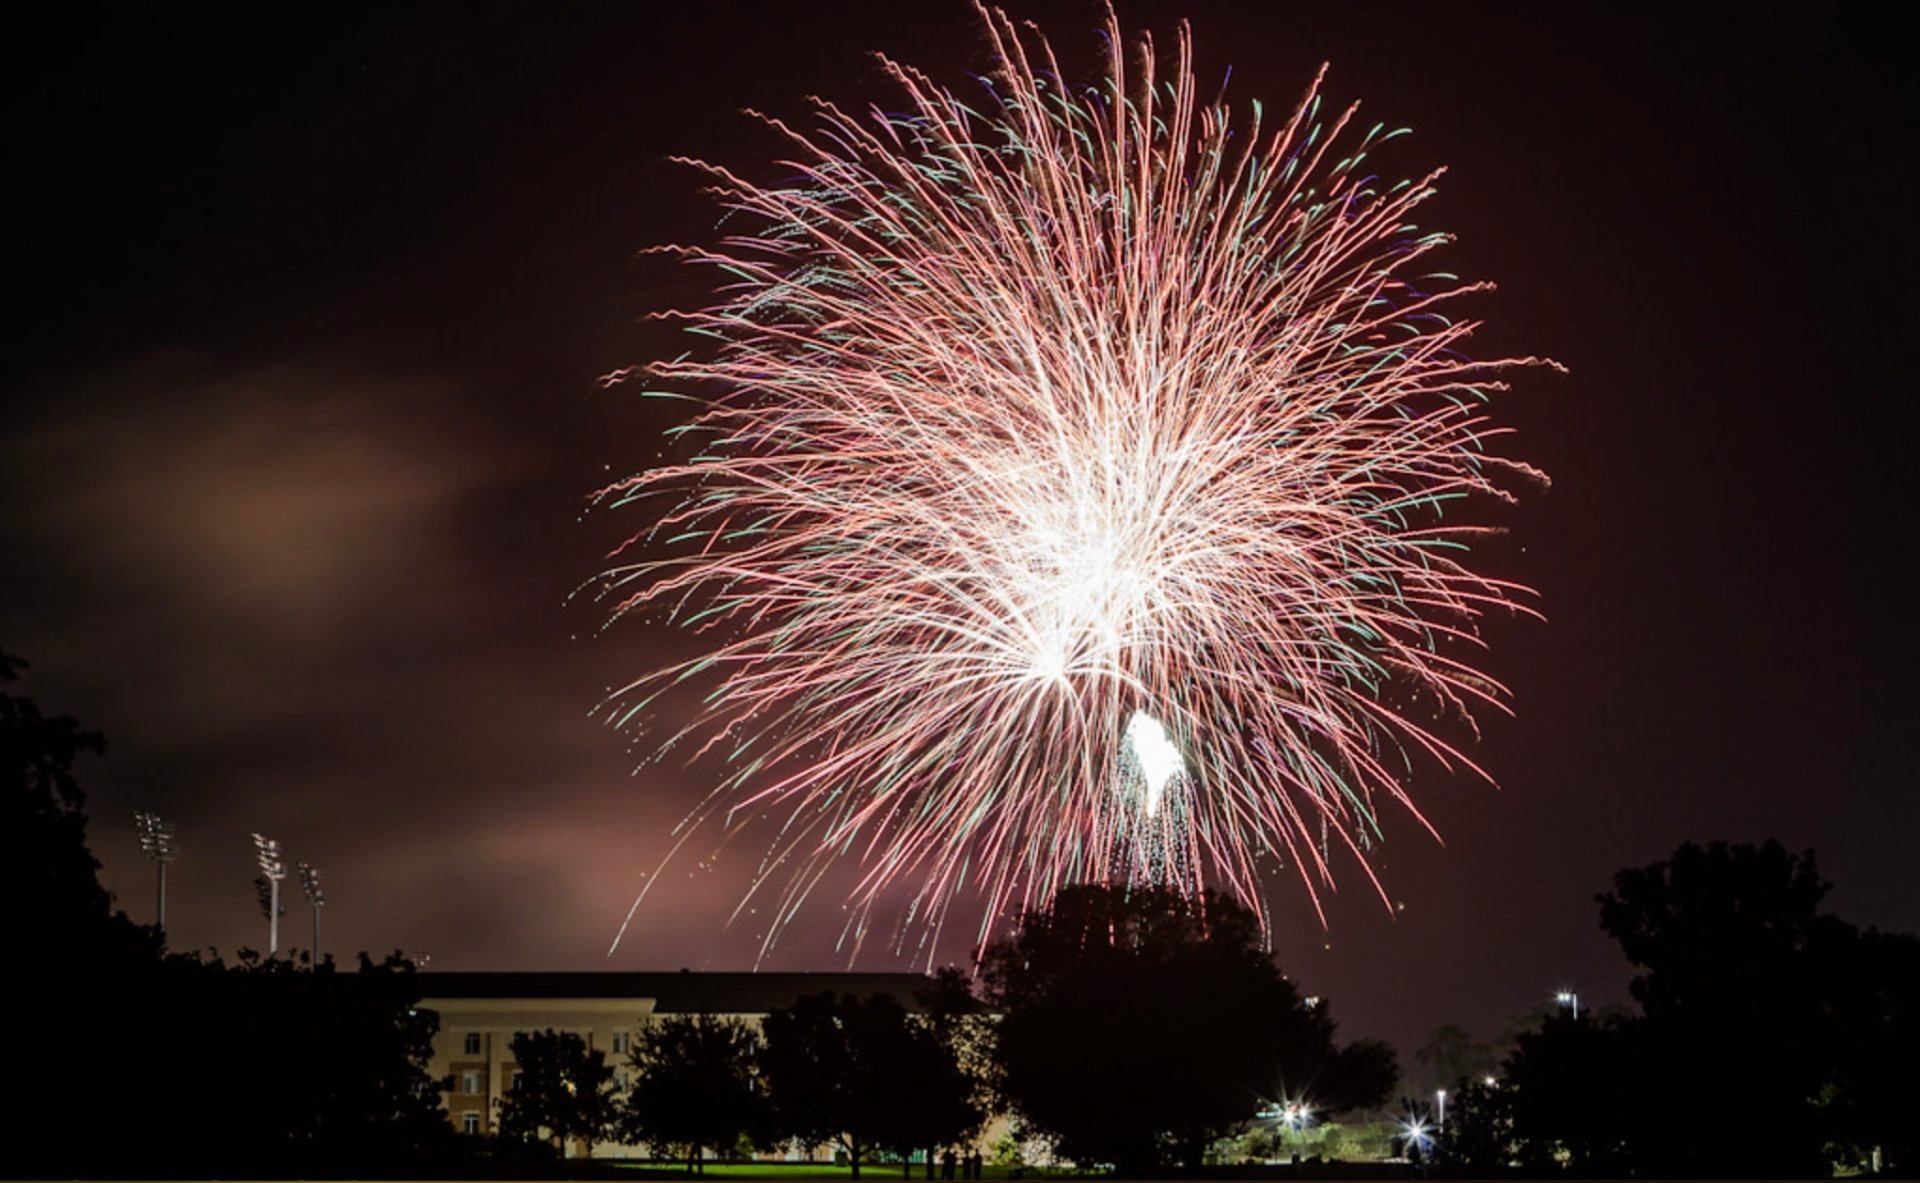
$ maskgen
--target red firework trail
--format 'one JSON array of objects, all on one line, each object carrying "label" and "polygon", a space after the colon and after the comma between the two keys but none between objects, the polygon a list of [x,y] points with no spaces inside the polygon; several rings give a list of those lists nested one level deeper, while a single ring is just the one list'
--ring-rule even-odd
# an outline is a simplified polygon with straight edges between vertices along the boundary
[{"label": "red firework trail", "polygon": [[[671,248],[724,277],[716,304],[675,314],[707,342],[697,354],[610,376],[697,401],[698,456],[618,481],[599,496],[649,519],[614,555],[599,585],[619,615],[642,614],[697,630],[707,647],[697,660],[651,670],[608,700],[608,715],[668,751],[689,737],[728,756],[724,779],[681,829],[771,815],[780,826],[748,894],[777,894],[769,944],[834,862],[858,860],[850,930],[856,950],[881,894],[904,886],[924,940],[963,892],[984,897],[983,927],[1076,881],[1161,881],[1194,893],[1211,881],[1260,909],[1263,875],[1290,866],[1318,908],[1338,848],[1366,864],[1387,800],[1428,824],[1401,784],[1416,752],[1449,767],[1476,767],[1439,732],[1472,729],[1476,710],[1504,708],[1505,690],[1472,664],[1488,610],[1526,610],[1527,590],[1470,568],[1475,514],[1539,472],[1491,453],[1498,371],[1541,359],[1472,360],[1461,351],[1476,322],[1447,315],[1457,297],[1485,288],[1434,270],[1432,253],[1449,239],[1411,225],[1438,175],[1387,183],[1368,159],[1393,133],[1320,112],[1320,77],[1281,125],[1198,100],[1186,29],[1167,72],[1144,37],[1130,54],[1110,13],[1103,73],[1090,87],[1069,88],[1047,41],[982,8],[999,69],[965,101],[913,69],[882,58],[905,103],[860,117],[818,99],[811,131],[766,118],[790,146],[782,183],[764,186],[703,162],[734,232],[712,247]],[[649,734],[662,694],[703,703],[695,725]]]}]

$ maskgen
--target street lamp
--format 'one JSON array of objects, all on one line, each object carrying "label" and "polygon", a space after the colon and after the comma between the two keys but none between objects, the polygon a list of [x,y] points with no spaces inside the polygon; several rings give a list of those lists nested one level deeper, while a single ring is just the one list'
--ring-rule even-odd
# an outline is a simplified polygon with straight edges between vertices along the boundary
[{"label": "street lamp", "polygon": [[1436,1091],[1437,1109],[1436,1114],[1436,1128],[1444,1131],[1445,1109],[1447,1091],[1443,1088]]},{"label": "street lamp", "polygon": [[276,956],[278,948],[278,925],[281,909],[279,900],[280,884],[287,874],[280,844],[254,831],[252,838],[256,847],[258,863],[262,875],[268,886],[267,897],[263,902],[266,906],[269,922],[269,957]]},{"label": "street lamp", "polygon": [[307,863],[298,863],[298,871],[303,893],[311,905],[313,922],[313,937],[312,952],[313,964],[317,969],[320,959],[321,911],[326,901],[321,882],[321,871]]},{"label": "street lamp", "polygon": [[176,859],[178,851],[175,841],[175,831],[172,825],[163,821],[155,814],[145,811],[135,811],[134,818],[142,851],[157,865],[157,913],[156,926],[164,937],[166,905],[166,884],[167,866]]},{"label": "street lamp", "polygon": [[1579,1015],[1579,999],[1577,993],[1569,990],[1559,990],[1555,996],[1555,1000],[1560,1006],[1570,1008],[1572,1019],[1577,1020]]}]

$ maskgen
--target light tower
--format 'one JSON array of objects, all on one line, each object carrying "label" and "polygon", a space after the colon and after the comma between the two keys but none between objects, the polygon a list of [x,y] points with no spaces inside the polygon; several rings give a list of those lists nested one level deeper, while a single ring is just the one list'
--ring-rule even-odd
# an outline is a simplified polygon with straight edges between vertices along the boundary
[{"label": "light tower", "polygon": [[268,888],[265,901],[269,922],[269,957],[276,955],[278,948],[278,925],[281,912],[280,901],[280,882],[286,877],[286,866],[283,860],[280,844],[255,832],[252,836],[256,848],[259,867]]},{"label": "light tower", "polygon": [[166,889],[167,867],[177,857],[178,849],[175,843],[175,831],[172,824],[164,822],[155,814],[147,811],[136,811],[134,817],[141,847],[146,856],[157,865],[157,893],[156,926],[164,936],[166,921]]},{"label": "light tower", "polygon": [[322,876],[320,870],[302,861],[297,865],[302,890],[312,909],[313,932],[312,953],[313,964],[317,969],[321,956],[321,911],[326,901],[321,882]]},{"label": "light tower", "polygon": [[1556,992],[1555,997],[1556,1003],[1562,1007],[1571,1009],[1571,1019],[1578,1020],[1579,1014],[1579,998],[1576,992],[1564,989]]}]

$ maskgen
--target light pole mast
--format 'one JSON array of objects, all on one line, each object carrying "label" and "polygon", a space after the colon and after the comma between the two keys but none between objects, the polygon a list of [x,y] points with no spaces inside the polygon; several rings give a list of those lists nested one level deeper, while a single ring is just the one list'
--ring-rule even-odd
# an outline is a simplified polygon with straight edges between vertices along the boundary
[{"label": "light pole mast", "polygon": [[276,956],[278,948],[278,927],[280,912],[280,882],[286,877],[286,866],[283,860],[280,844],[255,832],[252,837],[256,847],[258,862],[262,875],[269,885],[268,897],[266,901],[269,921],[269,957]]},{"label": "light pole mast", "polygon": [[303,862],[297,865],[302,889],[312,908],[313,933],[312,956],[314,968],[318,967],[321,955],[321,911],[325,903],[325,894],[321,884],[321,870]]},{"label": "light pole mast", "polygon": [[163,822],[156,814],[145,811],[136,811],[134,817],[141,847],[146,856],[157,865],[157,893],[156,926],[164,937],[166,922],[166,889],[167,867],[178,856],[174,827],[169,823]]},{"label": "light pole mast", "polygon": [[1579,1001],[1577,993],[1569,990],[1561,990],[1556,993],[1555,1000],[1559,1005],[1570,1009],[1572,1019],[1577,1021],[1579,1016]]}]

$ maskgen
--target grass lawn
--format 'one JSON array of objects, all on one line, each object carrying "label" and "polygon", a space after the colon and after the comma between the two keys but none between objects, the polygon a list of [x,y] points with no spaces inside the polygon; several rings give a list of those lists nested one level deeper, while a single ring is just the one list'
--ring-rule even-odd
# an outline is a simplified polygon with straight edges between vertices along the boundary
[{"label": "grass lawn", "polygon": [[[846,1180],[851,1178],[850,1168],[826,1163],[800,1163],[756,1162],[725,1164],[708,1162],[702,1174],[706,1177],[728,1179],[793,1180],[820,1179]],[[862,1163],[861,1183],[871,1180],[882,1183],[887,1180],[903,1180],[899,1163],[881,1164]],[[623,1167],[645,1168],[654,1173],[676,1170],[685,1175],[684,1167],[664,1162],[622,1162]],[[1006,1180],[1008,1168],[989,1165],[983,1168],[984,1180]],[[913,1179],[918,1183],[925,1183],[925,1164],[914,1164]],[[1043,1173],[1028,1168],[1026,1178],[1040,1177]]]},{"label": "grass lawn", "polygon": [[[729,1178],[778,1179],[850,1179],[850,1168],[824,1163],[748,1163],[726,1164],[708,1162],[700,1174],[708,1177]],[[873,1172],[871,1167],[863,1166],[863,1178]],[[668,1168],[671,1164],[655,1163],[650,1165],[656,1168]]]}]

